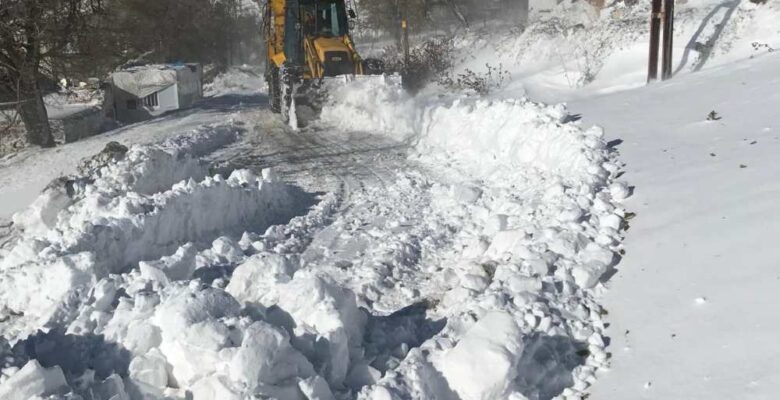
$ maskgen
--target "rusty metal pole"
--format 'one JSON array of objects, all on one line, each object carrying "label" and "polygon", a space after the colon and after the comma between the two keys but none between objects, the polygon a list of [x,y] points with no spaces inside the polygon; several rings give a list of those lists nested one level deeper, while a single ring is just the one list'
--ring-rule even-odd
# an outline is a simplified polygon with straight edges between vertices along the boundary
[{"label": "rusty metal pole", "polygon": [[658,69],[659,53],[662,10],[662,0],[652,0],[652,12],[650,22],[650,42],[649,55],[648,78],[648,83],[657,80],[658,76]]},{"label": "rusty metal pole", "polygon": [[401,26],[403,34],[403,46],[404,58],[404,62],[408,67],[410,60],[410,47],[408,27],[408,21],[406,18],[405,12],[403,19],[402,17]]},{"label": "rusty metal pole", "polygon": [[663,14],[664,18],[663,29],[662,77],[663,80],[671,79],[672,75],[673,42],[674,28],[674,0],[664,0],[664,7]]}]

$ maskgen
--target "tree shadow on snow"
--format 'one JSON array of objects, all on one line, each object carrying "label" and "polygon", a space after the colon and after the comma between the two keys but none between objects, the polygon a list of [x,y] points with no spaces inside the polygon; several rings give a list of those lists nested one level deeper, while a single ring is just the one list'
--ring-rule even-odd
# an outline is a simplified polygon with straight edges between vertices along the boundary
[{"label": "tree shadow on snow", "polygon": [[[443,330],[447,323],[447,318],[433,320],[428,318],[426,314],[431,305],[425,301],[421,301],[386,316],[379,316],[369,315],[364,338],[364,343],[366,351],[366,358],[374,358],[372,366],[384,374],[388,369],[387,365],[390,358],[403,359],[409,349],[420,347],[423,343]],[[401,350],[402,345],[407,346],[406,351]]]},{"label": "tree shadow on snow", "polygon": [[561,394],[563,390],[574,385],[573,372],[576,367],[584,365],[589,354],[587,344],[564,336],[550,336],[542,334],[535,334],[526,340],[524,351],[518,366],[518,376],[516,383],[521,393],[530,399],[549,400]]},{"label": "tree shadow on snow", "polygon": [[[674,72],[674,75],[678,74],[685,66],[688,62],[690,57],[691,51],[695,51],[699,52],[699,57],[694,67],[694,72],[701,70],[709,59],[716,44],[728,23],[741,2],[741,0],[734,0],[721,3],[716,6],[704,19],[697,30],[686,45],[681,62]],[[704,43],[699,42],[699,39],[712,19],[723,9],[726,10],[722,17],[721,21],[716,25],[715,33]]]}]

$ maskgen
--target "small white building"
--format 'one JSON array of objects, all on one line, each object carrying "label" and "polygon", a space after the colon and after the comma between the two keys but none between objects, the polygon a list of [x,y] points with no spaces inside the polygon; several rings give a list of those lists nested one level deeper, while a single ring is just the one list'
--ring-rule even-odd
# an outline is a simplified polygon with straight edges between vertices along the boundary
[{"label": "small white building", "polygon": [[106,106],[108,116],[121,122],[130,123],[141,121],[157,116],[170,111],[192,107],[195,102],[203,97],[202,84],[202,68],[200,64],[168,64],[164,65],[148,65],[128,68],[113,73],[109,79],[109,86],[106,97]]}]

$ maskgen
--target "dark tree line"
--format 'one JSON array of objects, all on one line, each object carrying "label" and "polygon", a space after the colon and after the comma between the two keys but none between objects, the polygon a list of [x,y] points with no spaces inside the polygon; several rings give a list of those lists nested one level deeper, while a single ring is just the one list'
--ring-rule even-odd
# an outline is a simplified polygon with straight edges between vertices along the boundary
[{"label": "dark tree line", "polygon": [[28,143],[43,146],[54,146],[43,97],[44,93],[56,86],[51,83],[64,78],[75,80],[85,80],[90,77],[104,78],[111,70],[128,63],[187,61],[215,64],[222,67],[247,60],[252,53],[261,49],[259,30],[260,24],[257,14],[244,9],[241,0],[0,0],[0,104],[14,103],[25,127]]}]

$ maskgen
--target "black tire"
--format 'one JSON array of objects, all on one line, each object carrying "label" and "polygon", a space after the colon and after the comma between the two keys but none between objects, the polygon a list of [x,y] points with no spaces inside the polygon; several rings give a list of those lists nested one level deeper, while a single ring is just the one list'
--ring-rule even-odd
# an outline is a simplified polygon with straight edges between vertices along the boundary
[{"label": "black tire", "polygon": [[293,90],[298,79],[295,70],[283,65],[283,68],[277,70],[279,93],[279,109],[285,122],[289,122],[290,112],[294,95]]},{"label": "black tire", "polygon": [[268,93],[269,105],[273,113],[281,113],[282,109],[282,93],[279,68],[274,65],[270,66],[266,76],[268,87]]}]

